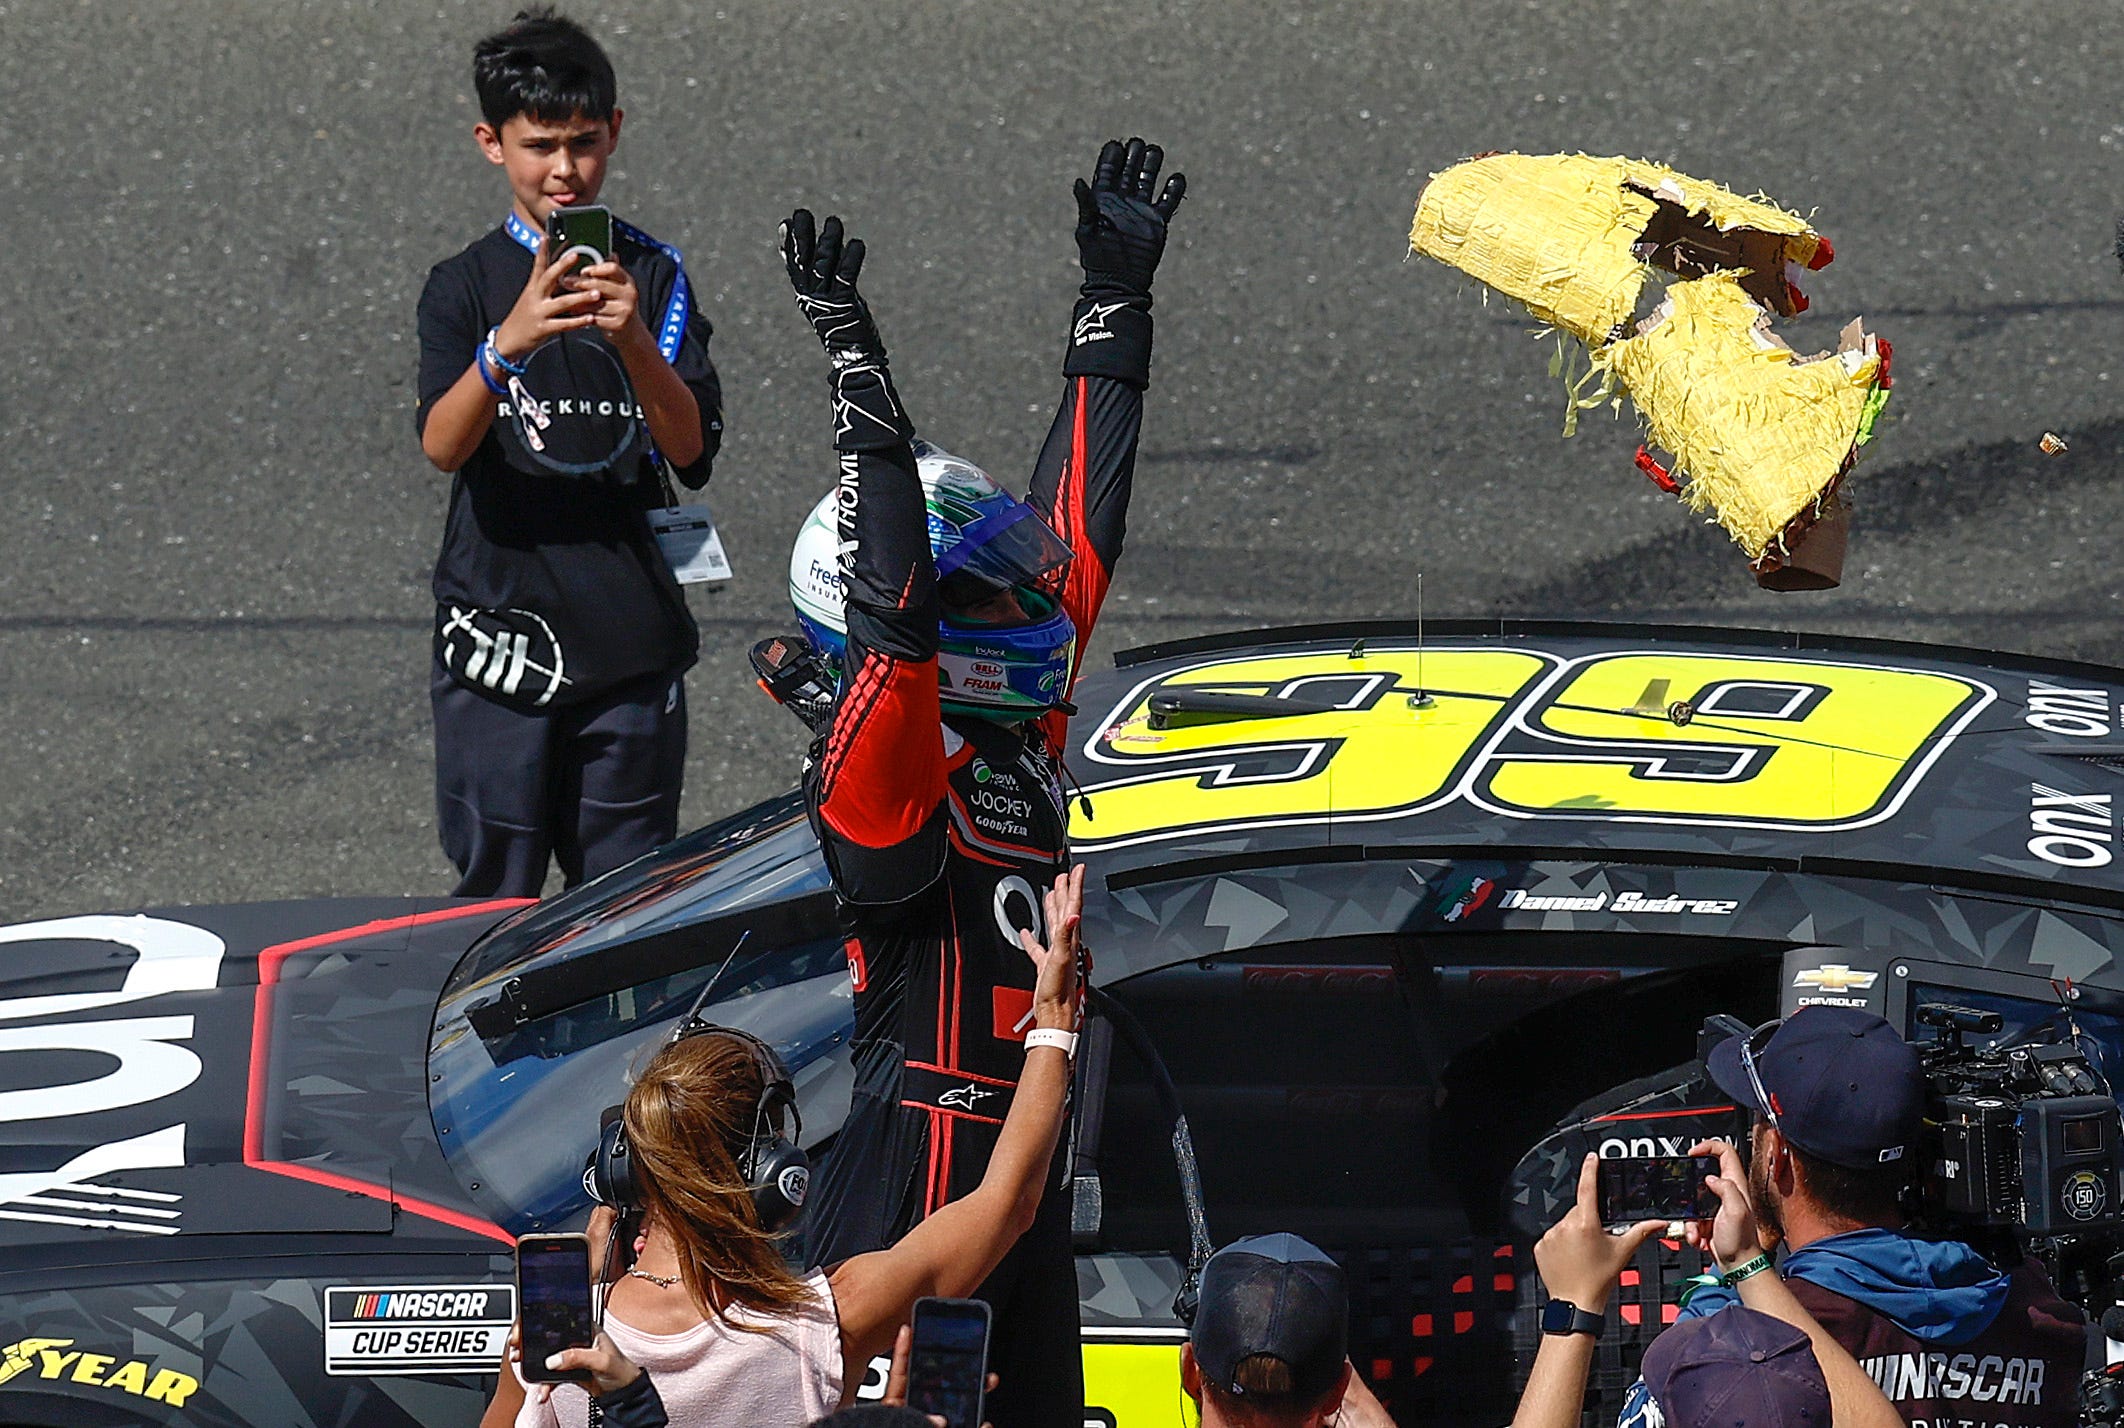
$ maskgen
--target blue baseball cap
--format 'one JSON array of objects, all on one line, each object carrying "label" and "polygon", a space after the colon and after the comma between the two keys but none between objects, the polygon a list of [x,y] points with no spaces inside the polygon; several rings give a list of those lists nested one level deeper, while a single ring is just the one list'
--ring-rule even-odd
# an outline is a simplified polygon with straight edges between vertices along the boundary
[{"label": "blue baseball cap", "polygon": [[1291,1371],[1294,1395],[1309,1400],[1323,1396],[1337,1383],[1348,1356],[1348,1297],[1345,1273],[1326,1253],[1297,1235],[1280,1233],[1242,1238],[1218,1251],[1205,1264],[1200,1281],[1199,1307],[1189,1335],[1197,1361],[1208,1378],[1228,1394],[1245,1396],[1235,1377],[1244,1359],[1263,1354],[1281,1360]]},{"label": "blue baseball cap", "polygon": [[1798,1150],[1843,1168],[1862,1169],[1907,1162],[1914,1157],[1923,1114],[1924,1086],[1918,1053],[1881,1017],[1853,1008],[1810,1006],[1779,1022],[1767,1023],[1746,1037],[1734,1037],[1713,1047],[1705,1065],[1719,1088],[1771,1124]]},{"label": "blue baseball cap", "polygon": [[1658,1403],[1667,1428],[1831,1428],[1831,1404],[1828,1387],[1807,1335],[1797,1328],[1746,1306],[1735,1305],[1705,1317],[1685,1320],[1661,1332],[1644,1354],[1642,1368],[1646,1388]]}]

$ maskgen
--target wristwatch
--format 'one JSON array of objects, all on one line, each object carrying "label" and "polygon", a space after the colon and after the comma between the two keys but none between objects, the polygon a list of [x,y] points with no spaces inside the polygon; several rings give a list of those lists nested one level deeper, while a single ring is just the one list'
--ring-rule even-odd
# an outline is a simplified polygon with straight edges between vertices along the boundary
[{"label": "wristwatch", "polygon": [[1605,1315],[1584,1310],[1570,1301],[1558,1298],[1549,1298],[1542,1308],[1540,1328],[1543,1334],[1562,1336],[1577,1334],[1601,1335],[1605,1325]]}]

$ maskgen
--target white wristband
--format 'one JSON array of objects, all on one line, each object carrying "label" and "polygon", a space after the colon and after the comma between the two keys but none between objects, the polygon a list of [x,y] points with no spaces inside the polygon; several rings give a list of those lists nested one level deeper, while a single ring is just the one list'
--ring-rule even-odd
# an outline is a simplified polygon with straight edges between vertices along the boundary
[{"label": "white wristband", "polygon": [[1078,1040],[1078,1033],[1051,1028],[1039,1028],[1027,1032],[1024,1044],[1028,1052],[1035,1047],[1052,1046],[1062,1050],[1067,1058],[1073,1060]]}]

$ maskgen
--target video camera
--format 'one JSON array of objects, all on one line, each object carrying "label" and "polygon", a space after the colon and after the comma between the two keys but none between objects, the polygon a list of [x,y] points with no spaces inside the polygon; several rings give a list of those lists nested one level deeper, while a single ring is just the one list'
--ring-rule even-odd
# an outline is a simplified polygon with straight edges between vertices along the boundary
[{"label": "video camera", "polygon": [[1926,1004],[1916,1010],[1917,1023],[1938,1029],[1937,1040],[1918,1045],[1927,1088],[1925,1139],[1919,1186],[1922,1214],[1942,1229],[1971,1228],[2012,1231],[2023,1237],[2113,1235],[2124,1223],[2124,1124],[2106,1081],[2075,1042],[1991,1048],[1971,1047],[1965,1036],[1999,1033],[2004,1023],[1998,1013],[1945,1004]]}]

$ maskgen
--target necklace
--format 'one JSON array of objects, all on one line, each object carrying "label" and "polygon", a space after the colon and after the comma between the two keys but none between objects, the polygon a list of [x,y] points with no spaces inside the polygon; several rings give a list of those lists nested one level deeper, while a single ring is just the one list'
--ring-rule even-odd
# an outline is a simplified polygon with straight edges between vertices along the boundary
[{"label": "necklace", "polygon": [[672,1288],[680,1283],[682,1276],[677,1274],[666,1277],[650,1273],[637,1267],[630,1266],[626,1271],[628,1275],[650,1282],[666,1289]]}]

